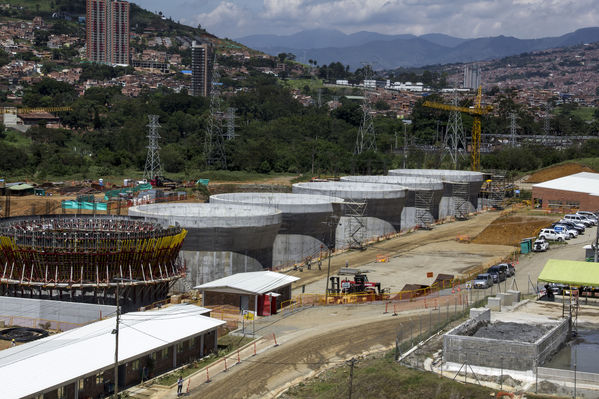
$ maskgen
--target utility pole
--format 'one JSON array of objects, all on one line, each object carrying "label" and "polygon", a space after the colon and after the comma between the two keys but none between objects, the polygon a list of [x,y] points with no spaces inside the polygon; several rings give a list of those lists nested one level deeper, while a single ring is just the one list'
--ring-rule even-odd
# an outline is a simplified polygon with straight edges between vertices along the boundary
[{"label": "utility pole", "polygon": [[599,241],[599,224],[596,229],[596,234],[595,241],[594,246],[595,244],[594,253],[594,262],[597,263],[599,259],[599,252],[598,254],[599,248],[598,249]]},{"label": "utility pole", "polygon": [[327,273],[325,293],[325,306],[328,305],[329,284],[330,278],[330,273],[331,261],[332,251],[335,246],[335,243],[333,239],[333,227],[336,227],[336,224],[334,224],[334,216],[330,216],[327,223],[329,228],[329,239],[327,244],[328,254],[328,260]]},{"label": "utility pole", "polygon": [[115,334],[115,350],[114,379],[115,382],[114,387],[114,397],[118,399],[118,383],[119,385],[118,378],[118,355],[119,333],[120,312],[119,301],[119,284],[117,280],[116,285],[116,326],[112,333]]},{"label": "utility pole", "polygon": [[353,374],[355,362],[355,358],[352,358],[350,361],[350,373],[349,386],[349,390],[348,399],[351,399],[352,397],[352,390],[353,378]]}]

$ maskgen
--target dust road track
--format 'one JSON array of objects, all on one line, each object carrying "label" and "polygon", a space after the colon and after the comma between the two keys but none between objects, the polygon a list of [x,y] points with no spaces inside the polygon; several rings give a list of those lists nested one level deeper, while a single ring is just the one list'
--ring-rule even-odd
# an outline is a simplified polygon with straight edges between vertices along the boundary
[{"label": "dust road track", "polygon": [[[418,329],[418,318],[425,318],[429,323],[429,314],[419,315],[414,314],[397,317],[389,316],[388,320],[327,331],[323,333],[299,338],[267,351],[233,368],[226,374],[220,373],[210,384],[203,384],[190,392],[190,398],[267,398],[274,397],[290,385],[314,374],[323,367],[341,363],[353,357],[373,351],[390,348],[401,329],[403,338],[409,336],[412,329]],[[432,323],[436,323],[438,315],[433,315]]]}]

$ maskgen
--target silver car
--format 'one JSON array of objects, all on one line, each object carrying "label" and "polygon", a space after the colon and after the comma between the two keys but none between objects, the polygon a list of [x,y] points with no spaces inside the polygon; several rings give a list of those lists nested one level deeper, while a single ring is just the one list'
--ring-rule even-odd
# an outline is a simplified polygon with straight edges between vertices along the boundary
[{"label": "silver car", "polygon": [[483,289],[491,287],[493,284],[493,278],[491,274],[487,273],[485,273],[477,275],[473,282],[473,288]]}]

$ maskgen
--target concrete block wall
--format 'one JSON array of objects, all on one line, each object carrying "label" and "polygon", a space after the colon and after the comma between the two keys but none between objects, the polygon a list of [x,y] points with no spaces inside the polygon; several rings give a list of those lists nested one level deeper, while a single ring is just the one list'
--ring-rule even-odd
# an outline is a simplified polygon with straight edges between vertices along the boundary
[{"label": "concrete block wall", "polygon": [[488,300],[487,306],[490,310],[497,311],[501,311],[501,305],[502,301],[500,297],[489,297]]},{"label": "concrete block wall", "polygon": [[541,365],[560,348],[566,340],[568,335],[570,322],[570,318],[565,318],[560,322],[556,328],[554,328],[548,332],[541,338],[537,342],[537,352],[536,356],[538,359],[538,365]]},{"label": "concrete block wall", "polygon": [[540,365],[562,345],[567,336],[569,320],[565,319],[534,343],[530,343],[474,337],[465,334],[469,334],[476,330],[484,321],[477,319],[470,319],[447,333],[444,337],[444,343],[443,352],[445,361],[460,364],[467,363],[472,365],[497,368],[501,366],[501,359],[503,359],[503,367],[516,370],[531,370]]},{"label": "concrete block wall", "polygon": [[491,314],[491,310],[487,308],[471,308],[470,311],[470,318],[472,319],[477,318],[478,320],[490,322]]}]

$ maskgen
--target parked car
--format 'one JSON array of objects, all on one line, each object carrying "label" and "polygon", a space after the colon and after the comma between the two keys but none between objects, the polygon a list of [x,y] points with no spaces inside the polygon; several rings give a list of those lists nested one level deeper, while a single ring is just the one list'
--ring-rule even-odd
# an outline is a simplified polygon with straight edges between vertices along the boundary
[{"label": "parked car", "polygon": [[598,215],[592,212],[586,211],[578,211],[577,214],[586,216],[587,217],[595,220],[596,223],[599,220]]},{"label": "parked car", "polygon": [[582,223],[575,223],[571,221],[568,221],[564,219],[563,219],[556,223],[562,224],[578,231],[580,233],[578,234],[583,234],[586,228],[584,224]]},{"label": "parked car", "polygon": [[580,217],[581,217],[583,222],[589,222],[591,226],[597,225],[597,219],[586,215],[578,214],[576,214]]},{"label": "parked car", "polygon": [[485,273],[477,275],[472,284],[473,284],[473,288],[478,288],[483,289],[488,288],[492,286],[494,282],[493,277],[490,273]]},{"label": "parked car", "polygon": [[565,241],[566,239],[566,234],[558,232],[553,229],[549,228],[546,228],[541,230],[539,234],[539,238],[544,238],[545,240],[554,241]]},{"label": "parked car", "polygon": [[532,250],[536,252],[541,252],[545,251],[549,249],[549,242],[544,239],[540,238],[534,241]]},{"label": "parked car", "polygon": [[504,263],[497,264],[502,267],[505,266],[504,270],[506,271],[506,276],[509,277],[515,275],[515,268],[512,263],[506,262],[502,262]]},{"label": "parked car", "polygon": [[498,283],[504,281],[506,278],[505,270],[497,265],[495,265],[490,267],[487,271],[487,273],[492,274],[494,283]]},{"label": "parked car", "polygon": [[578,236],[579,234],[578,230],[574,229],[571,229],[565,225],[553,223],[552,226],[553,229],[559,232],[566,234],[568,240],[569,239],[574,238]]},{"label": "parked car", "polygon": [[592,222],[581,215],[571,214],[566,214],[568,215],[564,215],[564,219],[570,221],[584,223],[585,227],[589,227],[594,224]]},{"label": "parked car", "polygon": [[502,263],[495,265],[498,267],[504,272],[506,278],[509,277],[511,277],[512,273],[507,263]]}]

